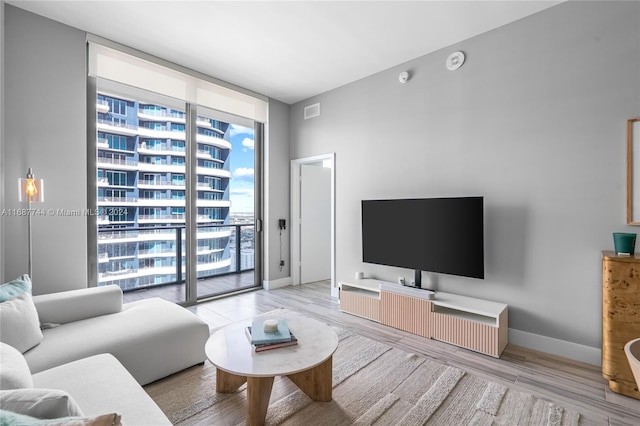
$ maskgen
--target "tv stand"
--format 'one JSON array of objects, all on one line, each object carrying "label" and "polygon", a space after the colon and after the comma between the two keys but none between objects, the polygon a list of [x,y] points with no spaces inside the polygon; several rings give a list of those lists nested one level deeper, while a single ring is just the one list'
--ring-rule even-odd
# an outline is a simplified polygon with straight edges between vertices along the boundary
[{"label": "tv stand", "polygon": [[362,279],[349,282],[340,282],[340,307],[341,311],[363,317],[411,333],[456,345],[468,349],[495,357],[500,357],[508,342],[508,308],[506,304],[441,292],[435,293],[429,290],[372,279]]}]

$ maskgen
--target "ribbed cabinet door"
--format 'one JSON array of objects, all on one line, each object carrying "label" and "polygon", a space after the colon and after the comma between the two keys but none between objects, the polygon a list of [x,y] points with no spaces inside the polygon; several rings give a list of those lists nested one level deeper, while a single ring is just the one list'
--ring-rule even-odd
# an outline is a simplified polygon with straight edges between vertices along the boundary
[{"label": "ribbed cabinet door", "polygon": [[379,322],[380,318],[380,300],[377,298],[368,296],[364,296],[356,292],[343,289],[340,293],[340,307],[341,311],[345,312]]},{"label": "ribbed cabinet door", "polygon": [[450,315],[445,315],[433,312],[431,320],[432,324],[432,334],[434,339],[449,343],[482,353],[496,357],[500,357],[499,342],[499,327],[492,326],[454,317]]},{"label": "ribbed cabinet door", "polygon": [[381,291],[381,312],[380,322],[386,325],[428,338],[430,337],[430,327],[429,323],[431,308],[431,302],[421,299],[397,294],[391,292]]}]

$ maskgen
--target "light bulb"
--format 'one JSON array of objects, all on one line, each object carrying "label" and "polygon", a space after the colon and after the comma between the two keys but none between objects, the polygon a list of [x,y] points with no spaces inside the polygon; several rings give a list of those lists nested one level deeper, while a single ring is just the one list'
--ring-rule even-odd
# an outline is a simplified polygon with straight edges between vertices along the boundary
[{"label": "light bulb", "polygon": [[26,183],[26,187],[25,190],[27,194],[30,198],[35,196],[37,193],[37,187],[33,178],[28,178]]}]

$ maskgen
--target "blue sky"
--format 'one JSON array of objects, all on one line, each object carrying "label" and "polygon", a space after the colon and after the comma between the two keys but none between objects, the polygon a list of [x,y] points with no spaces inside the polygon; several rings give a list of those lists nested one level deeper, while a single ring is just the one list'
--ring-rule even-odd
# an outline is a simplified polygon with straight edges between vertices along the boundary
[{"label": "blue sky", "polygon": [[232,177],[230,187],[231,213],[250,212],[254,212],[254,132],[253,128],[248,128],[237,125],[231,124],[229,128],[229,135],[232,146],[230,165]]}]

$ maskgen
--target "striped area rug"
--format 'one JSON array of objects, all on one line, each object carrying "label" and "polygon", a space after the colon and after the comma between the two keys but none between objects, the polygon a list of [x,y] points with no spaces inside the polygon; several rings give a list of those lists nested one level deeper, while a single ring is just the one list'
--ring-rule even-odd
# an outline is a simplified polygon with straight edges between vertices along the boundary
[{"label": "striped area rug", "polygon": [[[333,400],[329,402],[314,402],[286,378],[275,378],[266,421],[266,425],[447,425],[550,425],[578,425],[579,414],[552,402],[486,380],[453,367],[444,365],[415,354],[410,354],[341,329],[337,329],[340,342],[333,361]],[[174,382],[155,392],[152,387],[150,393],[175,425],[244,425],[246,409],[246,389],[244,385],[234,394],[215,394],[215,368],[201,368],[200,373]]]}]

